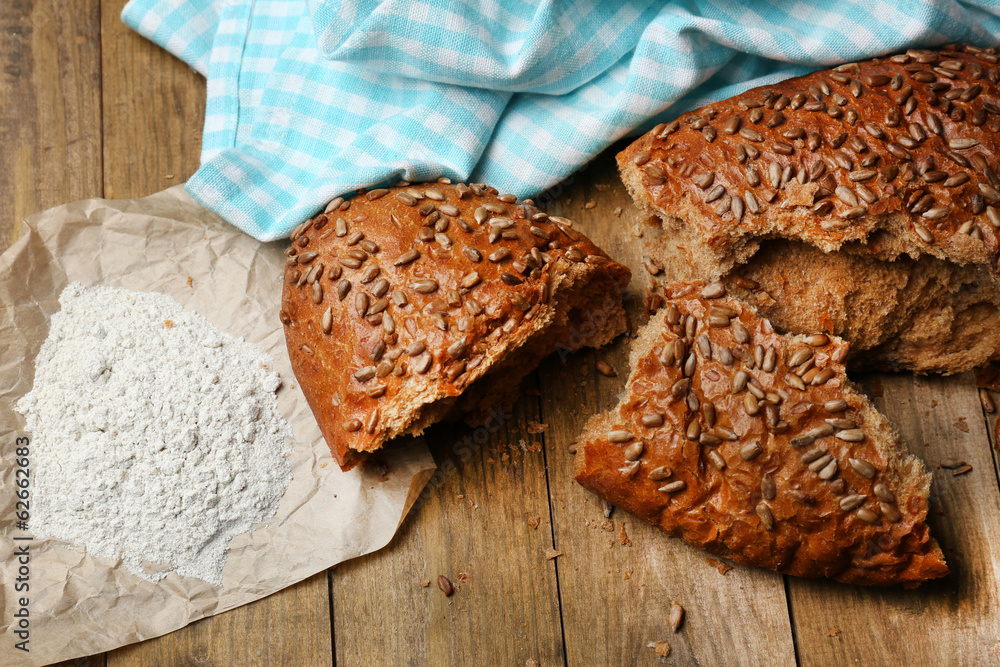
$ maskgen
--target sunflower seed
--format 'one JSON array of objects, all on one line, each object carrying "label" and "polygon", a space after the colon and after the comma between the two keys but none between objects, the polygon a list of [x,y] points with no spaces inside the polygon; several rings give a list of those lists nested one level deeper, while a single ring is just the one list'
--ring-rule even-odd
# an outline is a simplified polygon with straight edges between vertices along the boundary
[{"label": "sunflower seed", "polygon": [[607,433],[608,441],[615,443],[619,443],[626,442],[634,438],[630,432],[623,430],[614,430]]},{"label": "sunflower seed", "polygon": [[707,299],[714,299],[723,296],[726,292],[725,285],[721,282],[714,282],[704,287],[701,292],[701,297]]},{"label": "sunflower seed", "polygon": [[510,257],[510,253],[509,249],[502,247],[490,254],[488,258],[491,262],[498,263]]},{"label": "sunflower seed", "polygon": [[736,394],[741,392],[746,388],[749,378],[749,374],[743,370],[739,370],[734,375],[732,381],[732,393]]},{"label": "sunflower seed", "polygon": [[644,426],[653,428],[661,426],[664,422],[663,415],[658,413],[651,413],[645,415],[641,418],[641,422]]},{"label": "sunflower seed", "polygon": [[744,460],[749,461],[754,459],[762,453],[763,449],[758,442],[754,441],[755,442],[750,442],[742,446],[740,450],[740,455]]},{"label": "sunflower seed", "polygon": [[642,442],[635,442],[625,448],[624,452],[624,456],[627,461],[635,461],[641,457],[644,450],[644,446]]},{"label": "sunflower seed", "polygon": [[762,477],[761,482],[761,493],[763,498],[767,500],[773,500],[776,495],[776,485],[771,475],[765,472]]},{"label": "sunflower seed", "polygon": [[770,531],[774,528],[774,517],[770,507],[767,503],[761,501],[756,506],[755,511],[765,528]]},{"label": "sunflower seed", "polygon": [[673,493],[683,491],[686,487],[686,482],[682,480],[677,480],[667,484],[657,489],[661,492],[666,493]]},{"label": "sunflower seed", "polygon": [[851,207],[857,207],[859,203],[856,195],[852,189],[846,186],[841,185],[836,187],[835,193],[841,201]]},{"label": "sunflower seed", "polygon": [[430,354],[425,352],[414,360],[413,365],[414,371],[420,374],[426,373],[430,368],[433,362],[433,360]]},{"label": "sunflower seed", "polygon": [[[920,238],[920,239],[926,243],[933,243],[934,238],[930,231],[924,226],[914,221],[914,231]],[[947,213],[947,209],[945,209],[945,216]]]},{"label": "sunflower seed", "polygon": [[860,494],[852,494],[842,498],[839,504],[841,509],[848,512],[856,509],[865,503],[867,496]]},{"label": "sunflower seed", "polygon": [[854,429],[850,429],[838,431],[835,435],[838,439],[848,442],[861,442],[865,440],[865,434],[863,429],[856,428]]},{"label": "sunflower seed", "polygon": [[996,407],[992,397],[986,389],[980,388],[979,391],[979,395],[982,406],[986,413],[991,414],[996,413]]},{"label": "sunflower seed", "polygon": [[896,497],[885,483],[880,482],[873,485],[873,493],[882,501],[889,504],[894,504],[896,501]]},{"label": "sunflower seed", "polygon": [[836,476],[839,467],[836,460],[831,460],[823,469],[819,471],[818,476],[822,479],[827,481]]},{"label": "sunflower seed", "polygon": [[762,370],[769,373],[774,371],[776,366],[777,360],[776,350],[773,348],[768,348],[766,352],[761,366]]},{"label": "sunflower seed", "polygon": [[957,138],[949,140],[949,147],[955,150],[966,150],[979,145],[979,141],[972,138]]},{"label": "sunflower seed", "polygon": [[980,183],[978,186],[980,191],[986,199],[992,202],[1000,202],[1000,192],[991,185],[984,183]]},{"label": "sunflower seed", "polygon": [[366,366],[356,371],[354,374],[355,379],[359,382],[364,383],[375,377],[376,371],[375,366]]},{"label": "sunflower seed", "polygon": [[686,427],[686,437],[692,441],[698,441],[701,434],[701,429],[700,422],[696,419],[692,419]]},{"label": "sunflower seed", "polygon": [[869,524],[875,525],[879,523],[879,519],[877,515],[872,511],[866,508],[861,508],[855,513],[859,518]]},{"label": "sunflower seed", "polygon": [[793,373],[788,373],[784,378],[786,383],[801,391],[806,391],[806,386],[802,379],[797,375]]},{"label": "sunflower seed", "polygon": [[672,470],[666,466],[660,466],[650,471],[648,478],[652,481],[662,481],[672,476]]},{"label": "sunflower seed", "polygon": [[323,300],[323,288],[321,282],[313,282],[311,289],[311,300],[316,304],[321,304]]},{"label": "sunflower seed", "polygon": [[465,339],[458,339],[448,346],[446,351],[450,359],[459,359],[464,356],[467,349],[467,344]]},{"label": "sunflower seed", "polygon": [[438,289],[438,282],[433,279],[421,279],[410,284],[410,288],[419,293],[426,294],[432,293]]}]

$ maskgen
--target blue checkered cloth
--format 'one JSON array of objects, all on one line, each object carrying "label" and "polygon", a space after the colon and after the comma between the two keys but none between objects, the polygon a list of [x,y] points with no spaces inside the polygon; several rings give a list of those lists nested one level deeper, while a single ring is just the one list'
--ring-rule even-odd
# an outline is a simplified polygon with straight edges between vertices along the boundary
[{"label": "blue checkered cloth", "polygon": [[257,239],[278,239],[337,196],[401,177],[413,181],[439,178],[489,183],[504,191],[528,198],[561,181],[616,140],[710,102],[821,67],[868,58],[911,47],[965,41],[991,46],[1000,34],[1000,3],[986,0],[813,0],[809,2],[701,0],[662,2],[504,0],[130,0],[121,17],[129,26],[185,61],[207,78],[208,93],[201,167],[186,185],[193,197]]}]

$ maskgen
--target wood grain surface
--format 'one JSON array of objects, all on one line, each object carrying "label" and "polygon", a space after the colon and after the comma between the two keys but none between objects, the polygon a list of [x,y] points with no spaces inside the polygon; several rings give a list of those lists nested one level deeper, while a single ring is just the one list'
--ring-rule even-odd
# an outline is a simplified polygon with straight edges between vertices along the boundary
[{"label": "wood grain surface", "polygon": [[[571,445],[590,415],[613,406],[625,383],[629,336],[603,350],[551,356],[529,380],[516,407],[485,429],[439,424],[427,434],[440,468],[389,547],[344,564],[258,602],[198,622],[168,636],[66,664],[123,667],[187,665],[526,665],[683,664],[724,665],[1000,665],[1000,494],[996,414],[985,412],[971,374],[945,379],[882,374],[857,378],[934,474],[932,525],[954,573],[917,591],[866,589],[792,578],[741,566],[730,568],[614,509],[608,519],[600,501],[573,482]],[[0,250],[14,241],[21,217],[85,196],[139,197],[184,181],[198,168],[205,93],[203,79],[169,54],[129,31],[119,19],[124,0],[7,0],[0,3],[0,227]],[[634,327],[641,323],[645,274],[630,223],[636,213],[616,176],[612,149],[538,202],[550,212],[566,216],[635,272],[627,303]],[[667,616],[675,600],[687,610],[684,625],[675,635]],[[949,457],[972,464],[972,471],[959,476],[939,465]],[[606,377],[595,370],[598,359],[611,364],[618,376]],[[455,586],[449,597],[437,585],[442,574]],[[657,641],[671,646],[667,660],[657,657]]]}]

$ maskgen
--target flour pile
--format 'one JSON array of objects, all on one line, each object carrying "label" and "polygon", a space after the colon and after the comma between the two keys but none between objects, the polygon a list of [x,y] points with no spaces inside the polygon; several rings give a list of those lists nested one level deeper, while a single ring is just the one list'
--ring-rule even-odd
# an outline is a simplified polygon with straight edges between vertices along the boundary
[{"label": "flour pile", "polygon": [[275,393],[281,382],[268,357],[251,344],[224,333],[199,315],[186,311],[169,296],[105,287],[85,288],[74,282],[60,294],[61,311],[52,316],[50,332],[36,360],[34,387],[17,405],[32,435],[32,528],[37,534],[85,545],[91,554],[122,561],[134,574],[155,582],[171,571],[220,586],[230,540],[274,514],[292,476],[285,441],[292,431],[279,412]]}]

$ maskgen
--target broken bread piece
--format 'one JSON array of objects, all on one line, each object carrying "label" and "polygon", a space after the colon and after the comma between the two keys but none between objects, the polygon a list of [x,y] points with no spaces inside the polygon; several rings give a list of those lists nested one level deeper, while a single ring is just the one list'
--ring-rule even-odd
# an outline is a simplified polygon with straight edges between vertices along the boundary
[{"label": "broken bread piece", "polygon": [[781,332],[821,332],[835,334],[851,343],[847,367],[874,370],[949,374],[960,373],[1000,358],[1000,279],[973,264],[964,266],[925,255],[915,260],[904,256],[888,263],[865,253],[844,252],[825,253],[812,246],[794,241],[768,240],[754,257],[725,277],[724,282],[735,297],[752,305]]},{"label": "broken bread piece", "polygon": [[[958,264],[975,264],[997,275],[1000,256],[1000,178],[995,156],[1000,146],[1000,76],[991,62],[996,57],[970,45],[951,45],[933,50],[918,50],[839,66],[755,89],[685,114],[648,132],[617,156],[623,182],[641,210],[659,219],[672,244],[683,246],[694,277],[716,280],[756,253],[762,241],[769,238],[797,239],[831,253],[852,242],[865,244],[878,235],[879,243],[868,248],[881,259],[929,255]],[[660,263],[654,249],[650,249],[651,260]]]},{"label": "broken bread piece", "polygon": [[667,287],[666,303],[634,340],[626,394],[615,409],[591,418],[579,442],[575,464],[577,481],[604,499],[699,548],[743,564],[754,565],[797,576],[826,577],[847,583],[869,585],[915,584],[948,574],[943,555],[926,524],[930,478],[922,463],[899,443],[894,428],[845,377],[843,362],[849,346],[843,341],[823,334],[781,336],[751,308],[730,297],[722,283],[691,282]]},{"label": "broken bread piece", "polygon": [[293,369],[334,457],[345,470],[397,435],[418,434],[435,421],[465,415],[482,422],[491,409],[514,403],[518,382],[558,346],[571,350],[606,344],[628,327],[621,296],[632,274],[573,228],[571,221],[542,213],[529,201],[518,203],[512,195],[499,195],[493,187],[439,182],[372,189],[350,200],[334,199],[323,213],[295,228],[287,254],[280,316]]}]

